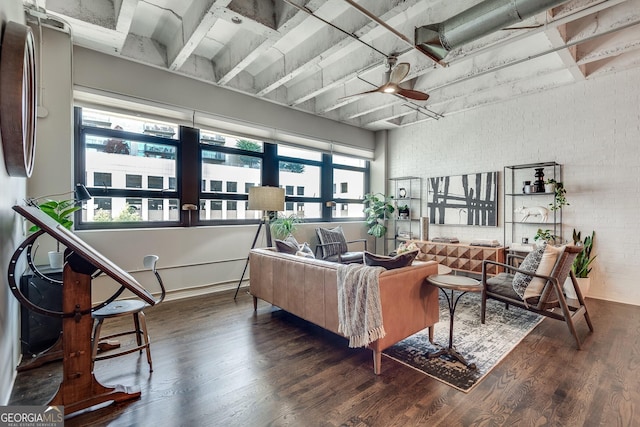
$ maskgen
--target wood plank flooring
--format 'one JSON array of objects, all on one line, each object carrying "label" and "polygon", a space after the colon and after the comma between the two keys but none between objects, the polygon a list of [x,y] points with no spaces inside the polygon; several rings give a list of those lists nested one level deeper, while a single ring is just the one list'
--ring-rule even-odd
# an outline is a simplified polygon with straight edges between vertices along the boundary
[{"label": "wood plank flooring", "polygon": [[[254,314],[251,297],[243,291],[234,302],[232,291],[207,296],[167,302],[146,311],[152,341],[153,373],[149,373],[145,356],[136,353],[96,363],[95,376],[104,384],[140,385],[143,395],[137,400],[90,411],[66,420],[65,426],[410,426],[640,426],[640,307],[587,299],[595,331],[591,336],[584,322],[578,322],[578,332],[585,340],[583,351],[578,351],[565,323],[547,318],[530,334],[470,393],[465,394],[385,357],[380,377],[373,374],[371,351],[364,349],[349,349],[346,340],[262,302]],[[18,375],[10,404],[44,405],[55,392],[61,376],[61,363],[55,362]],[[104,325],[104,334],[122,320]]]}]

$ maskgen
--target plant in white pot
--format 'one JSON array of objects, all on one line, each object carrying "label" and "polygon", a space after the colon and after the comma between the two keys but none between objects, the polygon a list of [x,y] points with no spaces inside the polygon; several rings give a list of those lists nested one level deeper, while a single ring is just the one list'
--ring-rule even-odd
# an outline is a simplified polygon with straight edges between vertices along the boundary
[{"label": "plant in white pot", "polygon": [[[75,200],[71,199],[72,200],[63,200],[61,201],[49,200],[38,205],[39,209],[44,212],[65,228],[69,229],[73,226],[73,222],[71,219],[73,213],[81,209],[81,206],[76,205]],[[60,243],[56,241],[56,251],[52,251],[48,252],[50,264],[51,268],[62,268],[63,264],[63,252],[60,251]],[[30,228],[30,232],[38,231],[40,228],[34,225]]]},{"label": "plant in white pot", "polygon": [[[581,238],[581,233],[573,229],[573,241],[575,245],[582,246],[582,250],[577,256],[572,266],[572,270],[576,277],[583,297],[587,295],[590,287],[590,279],[589,275],[592,269],[591,265],[595,259],[597,255],[591,256],[595,235],[595,231],[592,232],[591,236],[586,236],[583,241]],[[568,282],[565,282],[565,294],[570,298],[576,299],[577,297],[570,282],[570,278],[568,278]]]}]

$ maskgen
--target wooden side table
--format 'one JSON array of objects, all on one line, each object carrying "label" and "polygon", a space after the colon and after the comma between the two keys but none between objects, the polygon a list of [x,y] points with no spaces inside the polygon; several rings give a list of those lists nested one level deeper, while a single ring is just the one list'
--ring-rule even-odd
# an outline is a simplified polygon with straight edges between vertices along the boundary
[{"label": "wooden side table", "polygon": [[[434,358],[442,355],[446,355],[461,362],[470,369],[476,369],[476,364],[467,362],[461,354],[457,352],[453,346],[454,315],[457,304],[460,298],[468,292],[482,292],[482,286],[479,281],[469,277],[452,275],[442,275],[438,274],[427,277],[427,282],[432,285],[438,287],[447,299],[450,317],[449,326],[449,343],[447,348],[441,346],[440,350],[428,354],[427,358]],[[459,292],[456,297],[455,292]],[[446,293],[450,290],[450,294]]]}]

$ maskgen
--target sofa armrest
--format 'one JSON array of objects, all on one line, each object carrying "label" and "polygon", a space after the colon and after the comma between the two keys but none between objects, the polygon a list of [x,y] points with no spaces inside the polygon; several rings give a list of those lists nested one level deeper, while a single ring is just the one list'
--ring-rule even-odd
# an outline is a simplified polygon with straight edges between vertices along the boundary
[{"label": "sofa armrest", "polygon": [[403,339],[437,323],[439,319],[439,301],[437,288],[428,285],[425,279],[430,275],[438,273],[438,264],[435,260],[408,267],[386,271],[381,274],[379,281],[383,320],[386,336],[372,344],[374,350],[381,351]]}]

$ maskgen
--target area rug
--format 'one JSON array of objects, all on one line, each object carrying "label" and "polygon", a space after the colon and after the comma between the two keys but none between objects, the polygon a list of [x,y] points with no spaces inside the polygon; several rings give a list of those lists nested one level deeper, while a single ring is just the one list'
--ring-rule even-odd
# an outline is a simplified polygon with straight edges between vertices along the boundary
[{"label": "area rug", "polygon": [[[456,308],[454,320],[453,347],[471,363],[476,363],[476,370],[469,369],[457,360],[452,360],[445,355],[428,359],[427,354],[440,348],[429,342],[427,329],[411,336],[384,351],[384,355],[422,372],[463,392],[469,392],[530,332],[542,321],[543,316],[513,307],[507,311],[504,304],[493,300],[488,300],[485,325],[480,323],[480,311],[481,301],[479,293],[467,293],[461,297]],[[435,325],[434,342],[448,347],[449,333],[449,314],[446,301],[440,292],[440,321]]]}]

